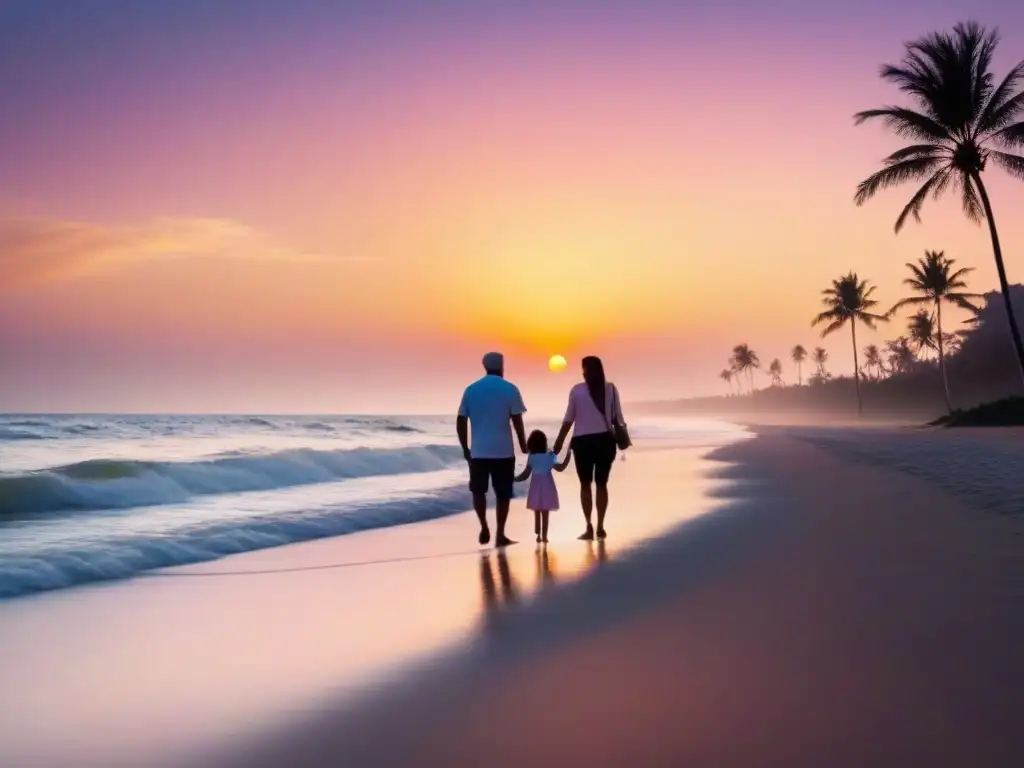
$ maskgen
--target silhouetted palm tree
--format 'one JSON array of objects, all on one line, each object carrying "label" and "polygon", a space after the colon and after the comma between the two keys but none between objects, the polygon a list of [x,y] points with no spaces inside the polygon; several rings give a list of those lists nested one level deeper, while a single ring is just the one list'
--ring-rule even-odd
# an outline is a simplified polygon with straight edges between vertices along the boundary
[{"label": "silhouetted palm tree", "polygon": [[876,288],[868,285],[867,281],[860,281],[856,273],[852,273],[833,281],[833,286],[824,290],[822,302],[826,309],[812,320],[812,326],[828,323],[822,332],[822,338],[840,329],[849,321],[851,327],[854,357],[855,386],[857,395],[858,413],[862,413],[862,405],[860,389],[860,373],[857,353],[856,326],[857,321],[874,330],[876,322],[887,320],[885,316],[874,314],[869,311],[879,303],[870,298]]},{"label": "silhouetted palm tree", "polygon": [[760,366],[760,361],[756,353],[750,348],[748,344],[741,344],[734,347],[730,362],[734,371],[738,373],[746,372],[748,376],[750,391],[752,395],[754,387],[753,380],[753,371]]},{"label": "silhouetted palm tree", "polygon": [[798,344],[791,351],[791,359],[796,363],[798,371],[798,386],[802,386],[802,365],[807,357],[807,351],[803,346]]},{"label": "silhouetted palm tree", "polygon": [[883,160],[883,168],[859,184],[854,201],[860,206],[880,190],[906,182],[927,179],[900,213],[895,226],[898,233],[909,215],[920,221],[920,211],[928,195],[937,198],[950,187],[960,193],[963,211],[974,222],[987,221],[1006,312],[1021,373],[1024,378],[1024,347],[1011,302],[1002,252],[990,200],[981,176],[990,159],[1017,179],[1024,180],[1024,157],[1010,152],[1024,147],[1024,92],[1018,89],[1024,78],[1024,61],[1018,63],[997,86],[990,68],[998,40],[997,30],[988,31],[975,22],[956,25],[952,32],[937,32],[908,44],[901,66],[885,65],[880,75],[912,98],[919,110],[893,106],[856,113],[856,124],[880,117],[899,137],[919,142],[896,151]]},{"label": "silhouetted palm tree", "polygon": [[918,354],[925,355],[930,350],[936,350],[938,346],[936,336],[935,318],[928,310],[922,309],[909,318],[907,327],[910,344],[917,349]]},{"label": "silhouetted palm tree", "polygon": [[876,380],[881,377],[883,366],[881,355],[879,349],[876,344],[870,344],[864,350],[864,368],[866,372],[877,371],[873,376]]},{"label": "silhouetted palm tree", "polygon": [[734,371],[731,369],[724,369],[719,373],[719,378],[723,380],[727,385],[729,390],[730,396],[732,393],[732,383],[734,375]]},{"label": "silhouetted palm tree", "polygon": [[829,358],[829,354],[826,349],[817,346],[812,353],[812,361],[816,367],[816,371],[815,376],[819,382],[824,382],[830,377],[826,369],[826,364]]},{"label": "silhouetted palm tree", "polygon": [[963,279],[973,268],[952,269],[956,260],[945,257],[944,252],[926,251],[925,256],[916,263],[906,263],[912,275],[903,282],[918,294],[901,300],[890,310],[889,315],[904,307],[911,305],[933,304],[935,309],[936,327],[935,339],[946,407],[948,412],[952,411],[951,400],[945,365],[944,335],[942,328],[942,304],[946,302],[977,314],[979,310],[970,300],[982,296],[963,291],[967,286]]},{"label": "silhouetted palm tree", "polygon": [[782,373],[782,365],[780,360],[776,358],[770,363],[768,371],[771,378],[773,386],[782,386],[782,381],[781,375]]},{"label": "silhouetted palm tree", "polygon": [[956,354],[960,352],[963,346],[963,336],[958,333],[942,333],[942,342],[947,354]]},{"label": "silhouetted palm tree", "polygon": [[904,373],[912,369],[917,360],[916,356],[910,345],[909,339],[905,336],[901,336],[894,340],[886,342],[886,357],[891,375],[899,373]]}]

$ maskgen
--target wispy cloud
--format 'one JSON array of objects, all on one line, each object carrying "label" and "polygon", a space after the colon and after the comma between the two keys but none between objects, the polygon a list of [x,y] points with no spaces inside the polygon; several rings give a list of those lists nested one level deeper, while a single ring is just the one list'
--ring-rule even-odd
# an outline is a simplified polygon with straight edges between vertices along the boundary
[{"label": "wispy cloud", "polygon": [[41,282],[69,279],[112,269],[132,262],[157,258],[202,257],[272,260],[287,262],[334,261],[367,261],[360,257],[338,257],[300,251],[281,245],[265,234],[235,220],[161,218],[139,224],[117,227],[79,221],[33,219],[0,221],[0,289]]}]

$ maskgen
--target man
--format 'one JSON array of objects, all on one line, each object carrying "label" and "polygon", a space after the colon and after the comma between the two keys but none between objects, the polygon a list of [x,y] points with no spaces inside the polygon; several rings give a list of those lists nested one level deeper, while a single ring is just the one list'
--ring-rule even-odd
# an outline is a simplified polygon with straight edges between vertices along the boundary
[{"label": "man", "polygon": [[[483,546],[490,542],[490,532],[486,517],[487,493],[489,484],[493,487],[496,499],[496,514],[497,524],[495,546],[502,547],[514,543],[505,536],[505,528],[512,496],[515,472],[515,458],[512,430],[514,426],[521,452],[526,453],[526,439],[522,416],[526,409],[518,388],[504,379],[504,362],[502,353],[490,352],[482,358],[485,376],[466,388],[458,411],[457,430],[459,441],[469,465],[470,475],[469,487],[473,497],[473,505],[481,526],[479,542]],[[469,441],[470,424],[472,432],[472,447]]]}]

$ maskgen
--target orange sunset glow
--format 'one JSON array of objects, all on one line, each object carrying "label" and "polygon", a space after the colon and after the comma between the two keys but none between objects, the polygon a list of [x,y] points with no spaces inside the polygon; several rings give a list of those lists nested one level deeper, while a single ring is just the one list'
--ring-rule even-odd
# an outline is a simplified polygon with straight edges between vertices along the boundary
[{"label": "orange sunset glow", "polygon": [[[276,29],[271,9],[213,19],[190,65],[172,56],[179,28],[167,25],[159,44],[145,45],[131,34],[146,27],[143,9],[119,17],[125,49],[108,62],[95,40],[58,15],[52,21],[70,34],[63,70],[74,72],[76,101],[42,100],[62,87],[54,75],[6,66],[0,84],[8,94],[33,94],[0,124],[0,143],[13,161],[0,194],[0,325],[6,361],[0,400],[5,409],[450,411],[454,384],[476,373],[481,352],[500,347],[518,378],[537,382],[537,402],[556,407],[556,385],[541,375],[553,349],[573,360],[599,353],[636,399],[718,392],[716,373],[734,343],[749,342],[767,357],[784,356],[793,343],[818,344],[810,325],[822,286],[852,267],[878,285],[883,301],[895,300],[905,261],[935,247],[976,268],[973,285],[986,291],[996,283],[984,231],[959,215],[955,199],[937,204],[898,238],[891,232],[902,191],[857,209],[851,202],[854,187],[895,144],[881,127],[854,128],[854,111],[892,98],[875,71],[922,22],[913,13],[883,9],[870,31],[853,18],[832,24],[843,33],[830,40],[748,10],[747,23],[730,31],[712,14],[568,10],[550,15],[529,3],[517,12],[466,17],[438,34],[435,15],[357,13],[335,33],[312,32],[301,52]],[[10,60],[24,62],[41,28],[28,12],[3,42]],[[292,22],[303,30],[332,28],[305,5]],[[1024,221],[1007,214],[1001,220],[1005,242],[1024,239]],[[995,178],[991,195],[1008,212],[1012,179]],[[848,344],[827,339],[836,367],[848,365]],[[1007,24],[1004,50],[1022,47],[1017,28]],[[422,384],[413,395],[399,382],[410,369]],[[257,49],[263,74],[255,86],[248,77]]]}]

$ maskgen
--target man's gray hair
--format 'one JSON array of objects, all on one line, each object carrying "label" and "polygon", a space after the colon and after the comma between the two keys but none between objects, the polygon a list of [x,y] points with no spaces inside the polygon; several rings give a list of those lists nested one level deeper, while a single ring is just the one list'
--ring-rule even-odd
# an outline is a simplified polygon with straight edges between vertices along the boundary
[{"label": "man's gray hair", "polygon": [[483,356],[482,361],[484,370],[489,373],[495,373],[502,372],[504,367],[504,359],[502,353],[498,352],[489,352]]}]

